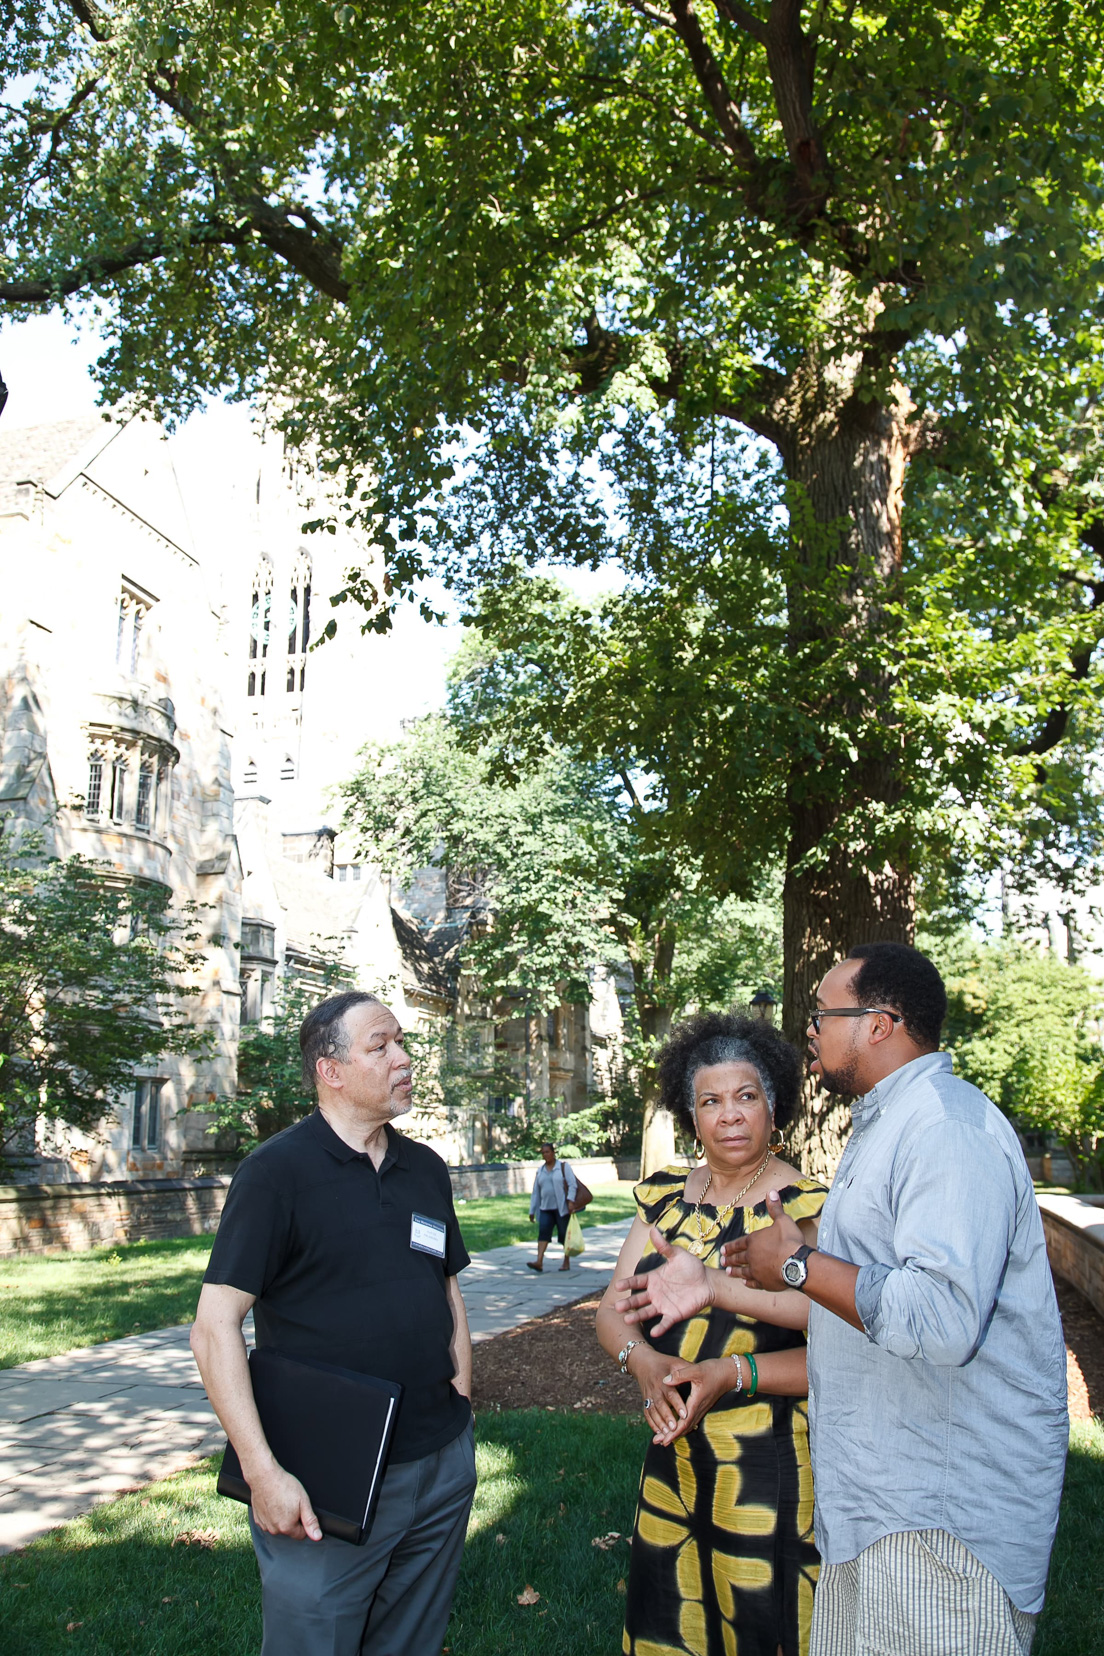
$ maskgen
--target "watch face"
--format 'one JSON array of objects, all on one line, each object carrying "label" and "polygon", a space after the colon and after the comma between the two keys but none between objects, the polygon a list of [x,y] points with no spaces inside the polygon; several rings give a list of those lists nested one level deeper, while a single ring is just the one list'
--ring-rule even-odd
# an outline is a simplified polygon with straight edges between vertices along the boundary
[{"label": "watch face", "polygon": [[782,1266],[781,1274],[788,1284],[794,1287],[800,1287],[806,1279],[807,1273],[807,1268],[804,1262],[795,1258],[789,1258]]}]

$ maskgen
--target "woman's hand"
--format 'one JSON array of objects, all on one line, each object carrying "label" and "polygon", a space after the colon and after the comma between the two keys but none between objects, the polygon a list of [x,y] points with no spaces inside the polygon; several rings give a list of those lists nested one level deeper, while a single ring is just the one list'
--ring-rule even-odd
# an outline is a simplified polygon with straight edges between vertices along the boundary
[{"label": "woman's hand", "polygon": [[720,1398],[736,1386],[735,1366],[730,1358],[717,1358],[695,1363],[677,1361],[668,1367],[664,1382],[673,1386],[690,1385],[691,1391],[683,1406],[685,1414],[674,1429],[666,1433],[657,1433],[655,1441],[666,1445],[694,1429]]},{"label": "woman's hand", "polygon": [[671,1359],[642,1342],[632,1350],[627,1361],[628,1369],[640,1388],[646,1418],[655,1433],[654,1442],[673,1441],[686,1414],[686,1405],[676,1390],[664,1380],[671,1367]]},{"label": "woman's hand", "polygon": [[687,1250],[670,1244],[658,1228],[653,1227],[649,1234],[650,1243],[664,1259],[664,1264],[652,1270],[615,1281],[614,1289],[618,1296],[613,1305],[627,1324],[637,1324],[657,1316],[661,1319],[652,1331],[653,1336],[659,1336],[677,1323],[687,1320],[713,1303],[713,1292],[707,1270],[700,1260]]}]

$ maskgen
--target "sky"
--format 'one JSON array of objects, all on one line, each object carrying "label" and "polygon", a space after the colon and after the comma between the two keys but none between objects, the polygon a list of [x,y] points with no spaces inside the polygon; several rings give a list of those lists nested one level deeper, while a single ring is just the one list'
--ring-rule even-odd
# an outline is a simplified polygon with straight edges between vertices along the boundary
[{"label": "sky", "polygon": [[[0,431],[88,416],[97,412],[97,390],[89,372],[102,348],[92,329],[52,311],[21,322],[0,319],[0,374],[8,387],[8,401],[0,420]],[[217,510],[220,478],[228,487],[235,466],[243,463],[249,428],[249,410],[217,400],[187,422],[173,438],[174,462],[186,487],[188,475],[203,476],[209,487],[189,492],[189,515],[198,541],[203,540],[203,509]],[[447,663],[460,644],[464,630],[457,624],[436,627],[423,622],[414,605],[400,604],[394,623],[395,643],[401,645],[405,670],[389,683],[389,703],[394,720],[414,718],[444,703]],[[445,593],[430,588],[430,598],[440,609],[449,607]]]}]

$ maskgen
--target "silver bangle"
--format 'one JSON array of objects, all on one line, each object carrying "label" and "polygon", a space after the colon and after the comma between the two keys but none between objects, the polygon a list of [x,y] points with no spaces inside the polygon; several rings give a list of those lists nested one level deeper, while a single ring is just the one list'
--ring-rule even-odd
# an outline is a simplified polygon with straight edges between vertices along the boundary
[{"label": "silver bangle", "polygon": [[620,1372],[624,1375],[628,1374],[627,1362],[632,1350],[644,1343],[639,1340],[630,1340],[619,1353],[617,1359],[620,1368]]},{"label": "silver bangle", "polygon": [[737,1377],[736,1384],[734,1389],[738,1393],[743,1390],[743,1377],[741,1363],[739,1354],[730,1354],[735,1365]]}]

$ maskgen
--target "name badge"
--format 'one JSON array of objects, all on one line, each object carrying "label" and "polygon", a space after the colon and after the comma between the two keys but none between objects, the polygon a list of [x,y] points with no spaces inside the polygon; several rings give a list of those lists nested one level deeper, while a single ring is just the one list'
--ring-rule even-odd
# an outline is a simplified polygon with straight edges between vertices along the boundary
[{"label": "name badge", "polygon": [[411,1219],[411,1236],[410,1245],[412,1249],[430,1254],[443,1260],[446,1253],[446,1225],[442,1222],[414,1213]]}]

